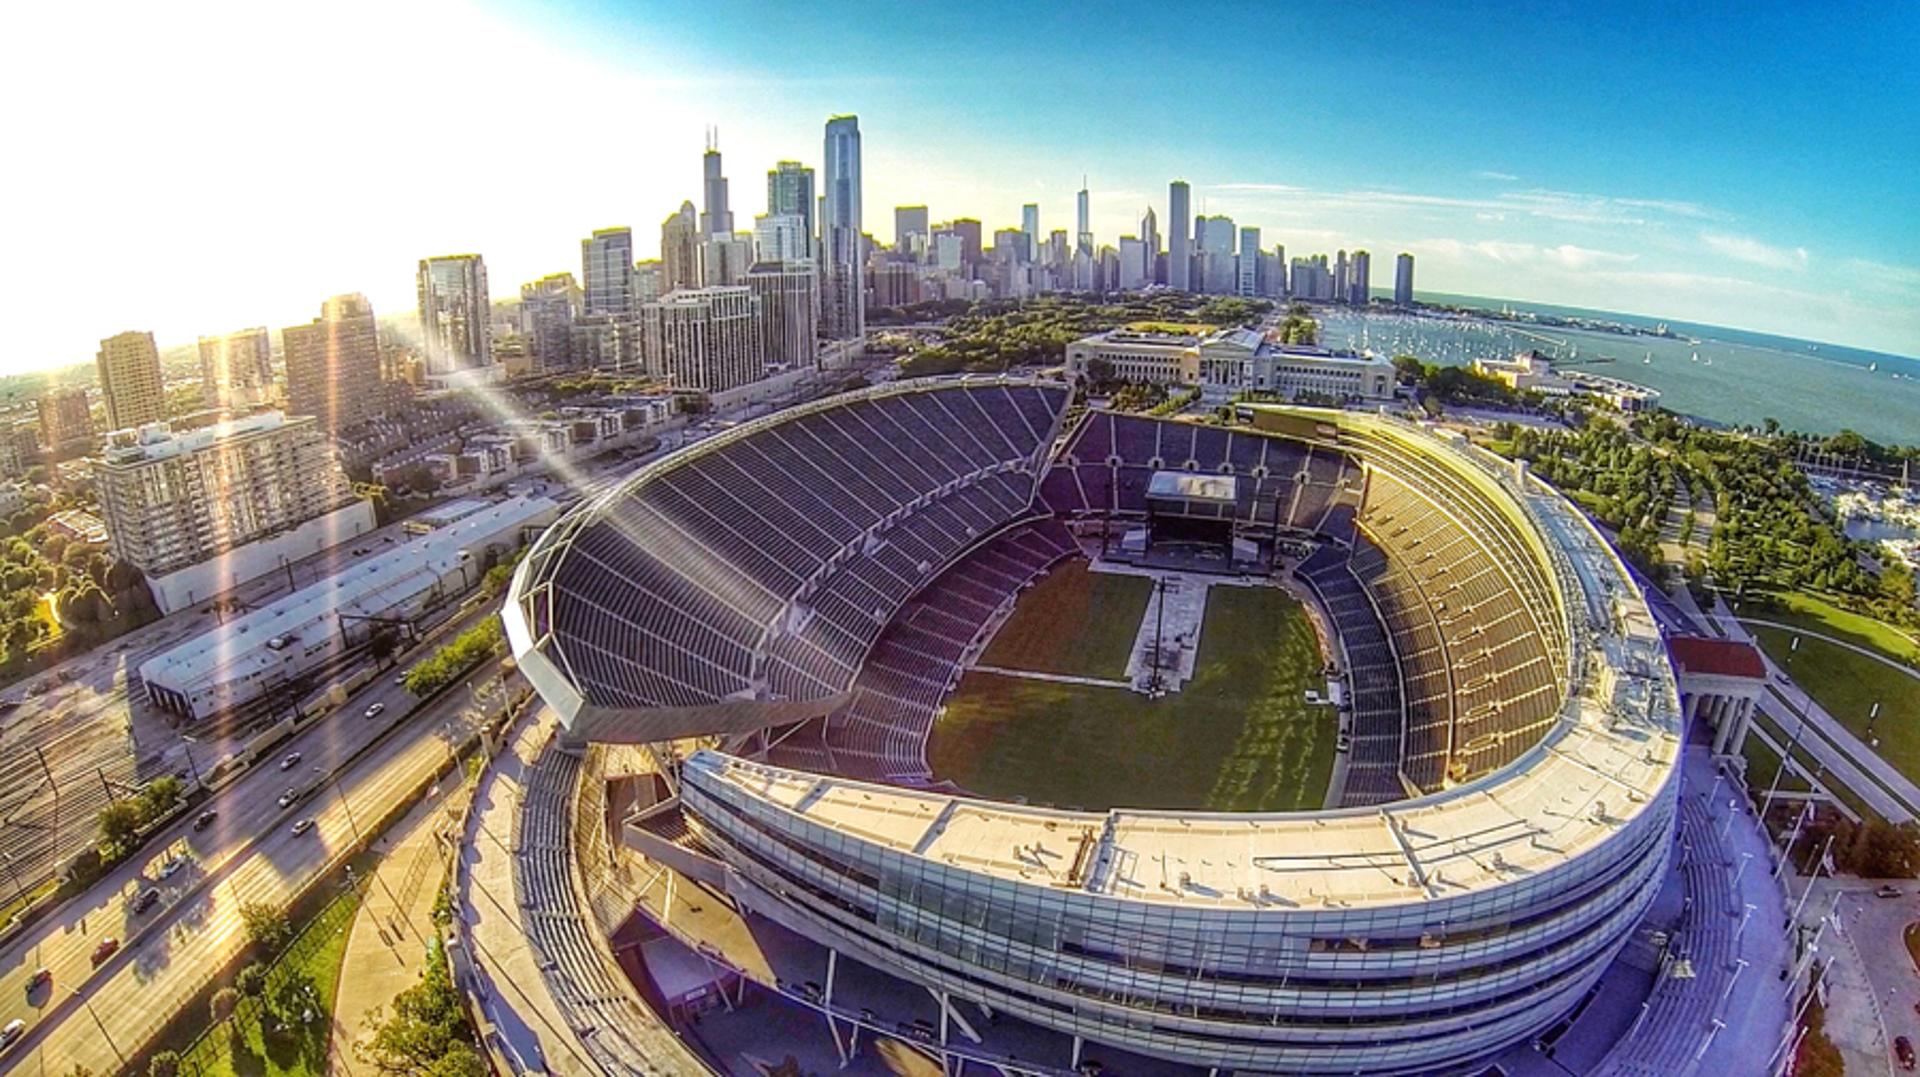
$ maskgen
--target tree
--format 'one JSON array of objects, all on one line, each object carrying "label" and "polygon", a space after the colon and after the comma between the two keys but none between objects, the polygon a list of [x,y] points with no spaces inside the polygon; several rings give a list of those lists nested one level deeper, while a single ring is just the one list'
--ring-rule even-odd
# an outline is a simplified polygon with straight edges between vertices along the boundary
[{"label": "tree", "polygon": [[237,1008],[241,993],[232,987],[225,987],[216,991],[210,1000],[210,1016],[213,1023],[218,1023],[231,1017]]},{"label": "tree", "polygon": [[180,1056],[172,1050],[163,1050],[156,1053],[149,1059],[148,1070],[148,1077],[176,1077],[179,1070]]},{"label": "tree", "polygon": [[370,635],[368,643],[368,652],[377,664],[383,665],[398,649],[399,637],[397,632],[391,625],[381,625]]},{"label": "tree", "polygon": [[436,945],[429,950],[427,966],[420,981],[394,997],[391,1012],[379,1021],[367,1052],[378,1069],[394,1074],[427,1074],[436,1077],[475,1077],[484,1070],[469,1044],[473,1035],[458,993],[454,988],[444,951]]},{"label": "tree", "polygon": [[105,853],[111,858],[116,857],[130,847],[144,821],[142,807],[137,800],[124,797],[111,802],[101,810],[98,819],[99,840]]},{"label": "tree", "polygon": [[255,961],[242,968],[236,977],[234,987],[239,995],[250,998],[259,998],[264,992],[267,976],[267,968],[263,963]]},{"label": "tree", "polygon": [[291,938],[292,927],[284,911],[270,904],[262,902],[247,902],[242,905],[240,910],[250,941],[264,953],[275,953]]}]

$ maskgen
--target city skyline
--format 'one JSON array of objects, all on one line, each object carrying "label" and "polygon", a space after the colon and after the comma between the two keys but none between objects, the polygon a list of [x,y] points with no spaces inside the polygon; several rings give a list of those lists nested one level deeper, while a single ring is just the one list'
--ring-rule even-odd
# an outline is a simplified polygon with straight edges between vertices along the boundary
[{"label": "city skyline", "polygon": [[[1694,84],[1727,71],[1653,77],[1661,56],[1633,59],[1615,77],[1641,76],[1648,93],[1616,106],[1623,125],[1658,107],[1676,115],[1612,146],[1578,145],[1576,95],[1594,96],[1595,62],[1564,57],[1576,86],[1542,89],[1537,56],[1512,61],[1534,142],[1490,137],[1518,124],[1493,107],[1487,76],[1466,72],[1426,102],[1396,87],[1435,63],[1402,55],[1414,30],[1433,31],[1431,16],[1408,13],[1380,31],[1378,76],[1396,83],[1329,108],[1303,92],[1273,99],[1285,121],[1189,108],[1177,137],[1125,144],[1115,128],[1165,129],[1174,81],[1158,72],[1096,110],[1074,93],[1002,122],[1003,79],[1034,44],[978,65],[984,96],[958,109],[949,80],[914,74],[888,58],[825,70],[769,54],[745,70],[729,52],[746,40],[814,34],[795,11],[720,9],[710,27],[647,14],[639,5],[592,5],[549,24],[514,6],[445,4],[394,14],[353,51],[381,73],[363,85],[296,88],[300,72],[251,55],[292,25],[244,8],[195,10],[177,26],[146,24],[137,10],[98,46],[104,59],[158,75],[170,44],[230,45],[262,91],[243,101],[210,76],[157,77],[148,102],[85,94],[30,119],[24,137],[50,165],[28,179],[10,272],[71,277],[102,243],[117,242],[170,272],[59,304],[18,336],[0,374],[83,363],[104,336],[149,328],[168,349],[235,326],[298,324],[324,296],[361,291],[383,312],[411,307],[405,274],[424,254],[468,250],[485,256],[496,294],[577,264],[577,243],[598,228],[632,227],[638,259],[656,256],[658,222],[684,200],[702,201],[701,147],[715,126],[732,180],[736,229],[762,210],[758,178],[786,159],[820,171],[820,122],[840,112],[862,117],[864,216],[881,243],[894,205],[928,204],[933,219],[979,218],[987,232],[1022,225],[1024,204],[1063,224],[1085,173],[1096,245],[1117,245],[1149,206],[1164,209],[1169,179],[1190,181],[1194,215],[1225,215],[1300,254],[1349,249],[1414,253],[1430,291],[1579,306],[1761,331],[1920,356],[1920,275],[1901,239],[1914,233],[1911,199],[1897,197],[1898,157],[1877,149],[1912,124],[1910,75],[1858,90],[1853,139],[1836,138],[1817,177],[1803,163],[1819,109],[1840,88],[1808,86],[1759,138],[1722,123],[1729,99],[1758,85],[1745,76],[1718,90]],[[539,198],[531,176],[552,171],[498,159],[462,183],[434,182],[419,170],[453,167],[376,118],[427,76],[408,65],[422,51],[457,54],[531,84],[562,77],[582,98],[641,100],[632,135],[609,141],[605,162],[564,174],[569,199]],[[369,151],[256,183],[173,175],[197,145],[267,129],[269,123],[325,124],[326,138],[355,138]],[[75,175],[72,148],[119,137],[146,163],[137,181]],[[512,100],[506,80],[489,83],[501,128],[571,133],[574,122],[534,98]],[[258,228],[270,224],[301,257],[267,275],[246,264]],[[1086,56],[1112,61],[1116,31],[1048,18],[1035,30],[1075,30]],[[941,39],[956,58],[983,54],[995,11]],[[846,20],[855,39],[871,43],[903,29],[881,13]],[[1332,49],[1332,16],[1317,13],[1296,28],[1302,39]],[[418,159],[389,173],[363,164],[404,143]],[[1840,48],[1838,34],[1815,27],[1794,46],[1815,52]],[[1779,158],[1770,178],[1728,182],[1761,158]],[[1843,44],[1867,50],[1901,35],[1897,25]],[[355,19],[299,31],[347,39]],[[1445,135],[1407,133],[1451,114]],[[138,130],[165,112],[172,134]],[[1391,288],[1391,268],[1377,264],[1375,290]],[[1236,13],[1221,26],[1265,33]],[[1380,151],[1328,149],[1342,138]],[[44,56],[9,76],[32,78]],[[404,174],[428,196],[408,199]]]}]

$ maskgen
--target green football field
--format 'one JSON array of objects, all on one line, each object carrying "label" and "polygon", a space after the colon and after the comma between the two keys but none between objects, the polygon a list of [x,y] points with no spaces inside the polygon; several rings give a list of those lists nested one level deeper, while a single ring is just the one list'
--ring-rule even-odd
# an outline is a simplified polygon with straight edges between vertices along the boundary
[{"label": "green football field", "polygon": [[[1324,690],[1323,661],[1304,610],[1280,589],[1222,586],[1210,590],[1194,678],[1179,692],[1154,701],[1124,688],[1054,683],[976,671],[967,674],[933,733],[928,752],[935,774],[983,796],[1094,810],[1118,807],[1251,811],[1317,809],[1323,804],[1333,763],[1336,721],[1332,708],[1304,703],[1307,689]],[[1120,679],[1151,588],[1143,578],[1093,574],[1072,561],[1027,595],[981,661],[986,665]]]}]

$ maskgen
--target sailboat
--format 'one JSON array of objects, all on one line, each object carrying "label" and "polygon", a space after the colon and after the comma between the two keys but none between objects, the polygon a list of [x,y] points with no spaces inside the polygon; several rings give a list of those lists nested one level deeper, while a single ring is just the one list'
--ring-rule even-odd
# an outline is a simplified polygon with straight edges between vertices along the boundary
[{"label": "sailboat", "polygon": [[1697,351],[1692,353],[1691,361],[1697,363],[1701,360]]},{"label": "sailboat", "polygon": [[1643,360],[1643,364],[1647,365],[1651,365],[1651,353],[1648,349]]}]

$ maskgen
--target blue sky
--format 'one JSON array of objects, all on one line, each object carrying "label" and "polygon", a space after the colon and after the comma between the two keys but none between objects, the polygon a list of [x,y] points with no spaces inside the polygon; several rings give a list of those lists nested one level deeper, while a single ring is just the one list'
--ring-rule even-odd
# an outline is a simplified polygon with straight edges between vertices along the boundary
[{"label": "blue sky", "polygon": [[[409,307],[415,258],[475,249],[486,255],[496,296],[545,273],[578,268],[578,239],[594,228],[630,223],[643,256],[657,248],[659,222],[697,190],[703,129],[718,125],[739,228],[763,209],[764,171],[783,156],[818,165],[824,117],[855,111],[865,136],[865,224],[886,242],[894,204],[926,202],[935,218],[978,216],[989,229],[1016,224],[1021,202],[1040,202],[1043,228],[1067,227],[1081,174],[1087,174],[1101,242],[1133,230],[1148,204],[1166,221],[1166,181],[1189,179],[1197,208],[1230,215],[1296,254],[1369,247],[1383,288],[1396,250],[1417,254],[1421,289],[1607,308],[1920,354],[1920,6],[1677,8],[1414,5],[1092,6],[573,3],[538,6],[494,0],[341,1],[321,11],[248,4],[127,5],[112,17],[36,4],[20,37],[40,45],[0,68],[0,93],[43,103],[23,115],[14,141],[35,164],[5,206],[12,294],[46,294],[46,279],[97,279],[103,249],[129,270],[72,297],[17,338],[0,371],[87,360],[97,339],[124,328],[152,328],[168,343],[247,325],[304,322],[332,292],[362,290],[385,312]],[[294,255],[261,272],[262,238]]]}]

